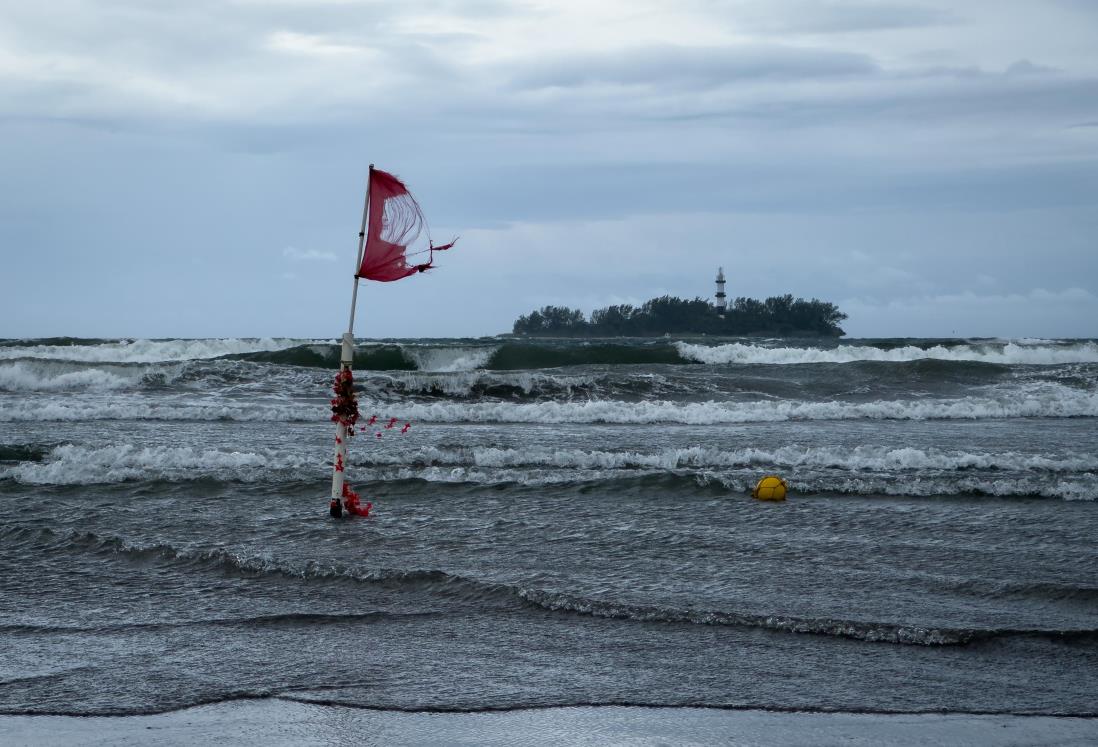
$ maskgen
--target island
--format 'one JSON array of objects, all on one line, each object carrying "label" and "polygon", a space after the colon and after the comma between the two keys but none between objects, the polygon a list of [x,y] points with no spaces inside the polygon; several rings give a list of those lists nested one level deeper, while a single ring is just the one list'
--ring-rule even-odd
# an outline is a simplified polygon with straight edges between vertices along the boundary
[{"label": "island", "polygon": [[581,310],[550,305],[519,317],[513,325],[513,334],[524,336],[563,337],[640,337],[674,335],[754,336],[787,337],[839,337],[845,334],[839,324],[848,317],[833,304],[815,299],[806,300],[788,295],[770,297],[763,300],[739,297],[726,307],[721,293],[717,306],[699,297],[689,300],[666,295],[652,299],[637,307],[626,304],[597,309],[587,318]]}]

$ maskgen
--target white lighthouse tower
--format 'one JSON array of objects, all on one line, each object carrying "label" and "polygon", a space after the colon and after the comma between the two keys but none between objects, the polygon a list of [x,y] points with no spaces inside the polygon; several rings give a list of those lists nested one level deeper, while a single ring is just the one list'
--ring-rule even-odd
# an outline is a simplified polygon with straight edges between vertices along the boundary
[{"label": "white lighthouse tower", "polygon": [[721,318],[724,318],[727,306],[725,290],[725,277],[723,271],[723,267],[719,267],[716,281],[717,291],[715,295],[716,301],[716,308]]}]

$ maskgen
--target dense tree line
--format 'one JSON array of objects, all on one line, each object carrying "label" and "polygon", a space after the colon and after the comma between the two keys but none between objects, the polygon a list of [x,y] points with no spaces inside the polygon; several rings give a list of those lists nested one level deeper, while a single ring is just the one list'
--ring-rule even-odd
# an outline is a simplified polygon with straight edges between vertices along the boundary
[{"label": "dense tree line", "polygon": [[667,296],[652,299],[637,307],[630,305],[614,305],[594,311],[588,320],[580,310],[554,306],[549,306],[519,317],[512,328],[515,334],[538,336],[645,336],[673,334],[807,336],[840,336],[844,334],[839,324],[848,317],[833,304],[817,300],[794,299],[791,294],[767,298],[763,301],[744,297],[736,298],[722,317],[711,303],[700,298],[688,300]]}]

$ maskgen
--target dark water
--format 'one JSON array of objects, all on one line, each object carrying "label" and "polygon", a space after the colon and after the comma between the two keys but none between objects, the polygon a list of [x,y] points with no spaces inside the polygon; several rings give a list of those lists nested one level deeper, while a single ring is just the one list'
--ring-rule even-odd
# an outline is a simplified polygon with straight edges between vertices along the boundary
[{"label": "dark water", "polygon": [[[336,351],[330,341],[267,340],[63,341],[0,342],[0,713],[129,714],[263,695],[391,709],[484,709],[547,705],[620,703],[894,712],[932,711],[1098,715],[1098,345],[1091,341],[597,341],[414,340],[363,343],[356,358],[361,409],[411,430],[372,428],[352,443],[350,479],[376,510],[369,519],[331,520],[326,511],[333,429],[326,410]],[[774,472],[787,477],[794,493],[786,503],[753,502],[746,493],[759,476]]]}]

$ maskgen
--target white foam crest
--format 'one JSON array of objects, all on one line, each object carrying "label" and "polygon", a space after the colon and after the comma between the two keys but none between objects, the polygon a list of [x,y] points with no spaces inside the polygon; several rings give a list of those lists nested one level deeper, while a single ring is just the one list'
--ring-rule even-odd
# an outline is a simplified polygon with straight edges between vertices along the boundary
[{"label": "white foam crest", "polygon": [[128,444],[99,447],[89,447],[66,444],[53,449],[43,462],[24,462],[0,472],[0,476],[28,484],[51,484],[55,485],[115,483],[131,480],[166,479],[195,479],[201,477],[215,477],[221,479],[250,479],[273,470],[286,470],[317,466],[302,454],[281,454],[269,451],[259,453],[196,449],[188,447],[138,447]]},{"label": "white foam crest", "polygon": [[[1098,391],[1089,392],[1053,383],[1043,383],[994,391],[987,396],[950,399],[882,400],[867,402],[818,402],[791,400],[751,402],[717,401],[682,403],[660,400],[629,402],[614,400],[591,400],[575,402],[466,402],[402,403],[362,401],[362,412],[385,412],[404,421],[445,423],[618,424],[648,424],[671,423],[706,425],[807,420],[858,420],[1000,419],[1026,417],[1098,417]],[[157,420],[323,421],[329,416],[323,405],[191,399],[142,399],[89,401],[70,398],[45,400],[25,399],[0,403],[0,421]]]},{"label": "white foam crest", "polygon": [[52,345],[0,347],[0,359],[31,358],[99,363],[118,362],[141,363],[206,359],[216,358],[224,355],[283,350],[300,345],[317,343],[319,341],[282,338],[269,338],[249,339],[226,338],[220,339],[133,340],[93,345]]},{"label": "white foam crest", "polygon": [[385,405],[402,419],[423,422],[502,422],[551,424],[580,423],[636,424],[673,423],[699,425],[800,420],[844,420],[857,419],[890,420],[967,419],[1034,417],[1098,417],[1098,392],[1087,392],[1056,384],[1006,390],[994,396],[915,400],[881,400],[869,402],[817,402],[792,400],[752,402],[717,402],[680,403],[665,401],[626,402],[613,400],[593,400],[581,402],[497,403],[413,403]]},{"label": "white foam crest", "polygon": [[1075,479],[1002,478],[998,479],[988,479],[981,477],[952,478],[912,477],[900,480],[875,477],[853,477],[841,480],[815,479],[799,485],[794,481],[790,490],[805,489],[815,492],[834,492],[858,495],[879,495],[903,497],[918,497],[951,496],[962,494],[976,494],[1007,498],[1036,497],[1054,498],[1072,501],[1098,501],[1098,480],[1091,473]]},{"label": "white foam crest", "polygon": [[102,401],[84,402],[77,400],[54,400],[44,401],[25,400],[0,404],[0,422],[117,420],[214,421],[222,420],[235,421],[292,422],[325,421],[330,413],[324,407],[304,405],[251,403],[231,404],[203,402],[199,400],[193,402],[129,401]]},{"label": "white foam crest", "polygon": [[399,480],[422,480],[435,483],[495,485],[513,483],[529,486],[557,485],[591,481],[613,476],[605,472],[574,470],[547,469],[541,470],[517,469],[479,468],[473,466],[429,466],[425,467],[396,467],[378,468],[363,472],[358,479],[384,482]]},{"label": "white foam crest", "polygon": [[928,348],[909,346],[885,350],[869,346],[842,345],[832,348],[766,347],[740,343],[712,346],[676,342],[675,346],[683,358],[709,364],[777,364],[844,363],[860,361],[903,362],[930,359],[949,361],[967,361],[1011,365],[1051,365],[1071,363],[1098,363],[1098,343],[1084,342],[1067,345],[1034,344],[1027,342],[969,344],[947,347],[939,345]]},{"label": "white foam crest", "polygon": [[422,373],[410,373],[384,376],[395,387],[406,392],[423,393],[439,391],[449,396],[466,396],[470,394],[480,378],[477,373],[453,373],[441,376]]},{"label": "white foam crest", "polygon": [[979,469],[1026,470],[1054,472],[1098,471],[1098,456],[1081,454],[1063,455],[1035,455],[1012,452],[998,453],[975,453],[864,446],[850,448],[785,446],[773,449],[750,448],[727,450],[696,447],[663,450],[655,453],[595,451],[541,448],[520,449],[478,448],[467,454],[434,450],[417,454],[417,459],[428,461],[464,458],[479,467],[548,466],[585,469],[647,469],[666,470],[692,468],[731,468],[761,465],[822,467],[852,470],[946,470]]},{"label": "white foam crest", "polygon": [[1026,454],[1015,452],[981,453],[872,446],[826,447],[785,446],[771,449],[752,447],[730,450],[695,447],[668,449],[653,452],[584,450],[537,447],[518,449],[487,447],[453,449],[449,448],[423,447],[410,452],[368,453],[356,457],[357,462],[370,465],[471,466],[486,468],[546,467],[589,470],[658,470],[768,467],[808,467],[830,469],[880,471],[934,470],[939,471],[974,470],[1002,470],[1053,473],[1098,471],[1098,454]]},{"label": "white foam crest", "polygon": [[473,371],[483,367],[492,358],[498,347],[433,347],[401,346],[401,353],[414,363],[421,372],[456,372]]},{"label": "white foam crest", "polygon": [[13,363],[0,364],[0,391],[19,392],[77,390],[113,390],[132,385],[133,380],[108,371],[93,368],[59,373],[54,373],[43,367],[31,365],[23,361],[18,361]]}]

